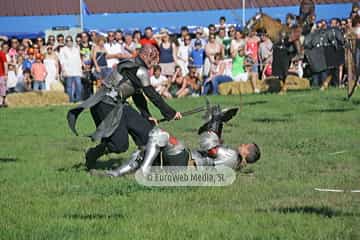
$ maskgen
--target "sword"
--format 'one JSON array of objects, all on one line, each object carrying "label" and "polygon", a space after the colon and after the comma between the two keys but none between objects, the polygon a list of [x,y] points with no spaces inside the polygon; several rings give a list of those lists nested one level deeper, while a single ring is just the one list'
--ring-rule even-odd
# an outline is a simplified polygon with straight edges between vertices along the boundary
[{"label": "sword", "polygon": [[[189,110],[190,111],[181,112],[181,114],[183,117],[192,115],[203,111],[207,110],[207,107],[205,106],[201,107],[199,107]],[[162,118],[164,119],[161,119],[158,121],[159,123],[167,121],[171,121],[169,120],[165,119],[167,118]]]}]

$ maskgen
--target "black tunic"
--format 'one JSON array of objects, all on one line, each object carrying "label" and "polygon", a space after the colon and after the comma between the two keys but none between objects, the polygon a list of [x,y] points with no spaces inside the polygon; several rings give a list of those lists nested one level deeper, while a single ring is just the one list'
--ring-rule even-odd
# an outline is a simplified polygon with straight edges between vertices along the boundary
[{"label": "black tunic", "polygon": [[288,70],[290,66],[292,58],[294,57],[296,53],[296,49],[293,43],[288,41],[287,39],[286,39],[274,45],[273,50],[273,57],[272,70],[273,75],[278,77],[282,80],[285,80],[288,74]]},{"label": "black tunic", "polygon": [[111,152],[121,152],[126,151],[128,144],[128,132],[132,137],[137,145],[142,145],[146,144],[148,135],[152,128],[152,126],[148,119],[151,115],[148,109],[147,102],[144,95],[157,107],[165,118],[169,120],[175,116],[176,111],[169,106],[156,91],[151,85],[144,87],[141,81],[136,74],[139,68],[144,66],[138,58],[137,62],[131,61],[125,61],[118,64],[118,72],[122,75],[124,80],[129,80],[135,89],[135,93],[131,96],[140,113],[137,112],[126,103],[126,99],[118,99],[116,100],[106,95],[111,91],[108,87],[104,86],[93,96],[78,106],[69,111],[67,117],[69,126],[74,133],[77,134],[75,127],[76,123],[78,117],[85,108],[90,108],[94,121],[97,127],[96,131],[89,136],[95,141],[100,140],[107,143]]}]

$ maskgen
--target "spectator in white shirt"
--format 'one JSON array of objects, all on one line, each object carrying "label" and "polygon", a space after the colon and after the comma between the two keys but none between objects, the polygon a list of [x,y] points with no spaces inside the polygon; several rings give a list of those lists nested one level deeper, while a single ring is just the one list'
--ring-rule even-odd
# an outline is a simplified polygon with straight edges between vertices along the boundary
[{"label": "spectator in white shirt", "polygon": [[82,71],[82,64],[80,56],[80,49],[74,45],[73,40],[71,36],[66,36],[66,45],[60,49],[59,57],[62,69],[66,87],[66,92],[69,96],[71,102],[79,102],[82,98],[82,85],[81,81]]},{"label": "spectator in white shirt", "polygon": [[151,84],[160,95],[166,98],[172,98],[172,97],[168,90],[169,86],[167,77],[166,77],[163,75],[161,75],[161,68],[159,65],[155,65],[153,69],[154,70],[154,74],[150,79]]},{"label": "spectator in white shirt", "polygon": [[119,63],[119,59],[123,53],[123,49],[121,45],[117,42],[115,40],[115,36],[114,32],[108,32],[108,42],[105,44],[105,48],[107,53],[106,59],[107,57],[107,67],[111,69],[112,68]]},{"label": "spectator in white shirt", "polygon": [[123,44],[124,53],[129,55],[129,59],[130,58],[136,55],[136,48],[137,48],[136,44],[133,40],[132,35],[129,33],[128,32],[125,36],[125,40]]},{"label": "spectator in white shirt", "polygon": [[7,92],[8,94],[13,93],[15,92],[15,88],[17,84],[17,77],[16,68],[15,64],[11,63],[9,64],[8,64],[7,81]]},{"label": "spectator in white shirt", "polygon": [[186,35],[184,39],[184,44],[179,46],[178,48],[177,55],[176,63],[181,67],[181,72],[182,70],[183,77],[187,75],[189,71],[188,69],[189,61],[190,47],[191,39],[190,35]]}]

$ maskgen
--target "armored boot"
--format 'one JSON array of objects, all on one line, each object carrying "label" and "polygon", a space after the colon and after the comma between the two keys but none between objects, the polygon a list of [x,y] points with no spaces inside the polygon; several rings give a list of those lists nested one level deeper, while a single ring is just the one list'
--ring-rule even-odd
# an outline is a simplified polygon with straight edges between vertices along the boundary
[{"label": "armored boot", "polygon": [[86,160],[85,164],[86,166],[89,170],[94,168],[96,164],[97,159],[106,154],[108,151],[105,143],[101,143],[96,146],[87,150],[85,154],[85,158]]},{"label": "armored boot", "polygon": [[104,172],[104,176],[115,177],[119,177],[134,171],[138,169],[140,166],[143,160],[144,151],[140,149],[139,149],[132,153],[131,157],[129,161],[118,168],[114,170]]}]

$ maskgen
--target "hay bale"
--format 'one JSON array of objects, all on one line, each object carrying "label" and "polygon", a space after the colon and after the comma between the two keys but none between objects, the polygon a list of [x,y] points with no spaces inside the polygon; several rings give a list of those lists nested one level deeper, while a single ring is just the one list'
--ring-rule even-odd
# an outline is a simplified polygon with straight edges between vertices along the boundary
[{"label": "hay bale", "polygon": [[[246,82],[232,82],[224,83],[219,85],[219,93],[222,95],[227,95],[246,94],[253,93],[253,89],[250,80]],[[281,89],[281,83],[279,79],[274,77],[270,77],[263,81],[261,80],[257,80],[257,86],[261,92],[279,92]],[[292,90],[302,90],[310,88],[310,83],[308,79],[300,78],[296,76],[290,75],[287,77],[286,82],[287,89]]]},{"label": "hay bale", "polygon": [[[246,81],[248,82],[232,82],[224,83],[219,85],[219,93],[222,95],[231,95],[246,94],[253,93],[253,88],[250,81]],[[261,91],[265,91],[268,89],[264,88],[264,86],[263,81],[259,80],[257,80],[257,86],[260,90]]]},{"label": "hay bale", "polygon": [[14,107],[35,106],[60,105],[67,104],[69,103],[69,98],[67,94],[66,94],[62,91],[47,91],[45,92],[35,91],[33,92],[18,93],[10,94],[7,96],[7,100],[9,107]]},{"label": "hay bale", "polygon": [[300,78],[296,76],[290,74],[286,80],[286,85],[288,89],[293,90],[301,90],[310,89],[310,82],[309,80],[304,78]]}]

